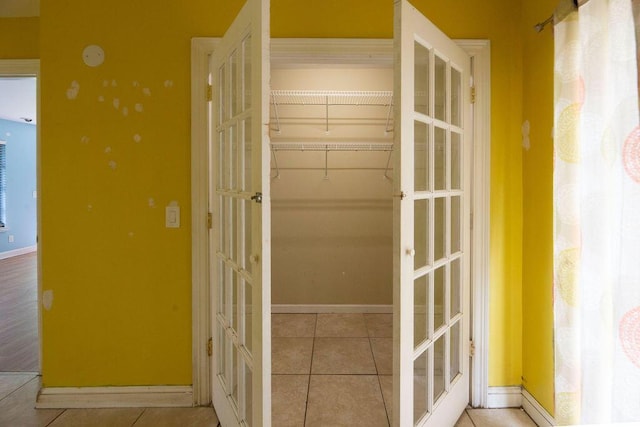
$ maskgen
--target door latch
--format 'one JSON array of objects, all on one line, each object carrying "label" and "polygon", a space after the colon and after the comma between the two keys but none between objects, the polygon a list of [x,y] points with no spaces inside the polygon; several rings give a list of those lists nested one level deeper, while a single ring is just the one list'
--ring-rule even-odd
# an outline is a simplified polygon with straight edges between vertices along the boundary
[{"label": "door latch", "polygon": [[254,196],[251,196],[251,200],[255,201],[257,203],[262,203],[262,193],[260,192],[256,192]]}]

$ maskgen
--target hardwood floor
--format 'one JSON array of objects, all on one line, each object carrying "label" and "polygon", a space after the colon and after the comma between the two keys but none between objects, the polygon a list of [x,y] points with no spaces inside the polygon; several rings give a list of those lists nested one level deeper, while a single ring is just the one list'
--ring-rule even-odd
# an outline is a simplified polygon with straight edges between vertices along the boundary
[{"label": "hardwood floor", "polygon": [[39,366],[37,303],[37,256],[34,252],[24,255],[0,260],[0,372],[38,372]]}]

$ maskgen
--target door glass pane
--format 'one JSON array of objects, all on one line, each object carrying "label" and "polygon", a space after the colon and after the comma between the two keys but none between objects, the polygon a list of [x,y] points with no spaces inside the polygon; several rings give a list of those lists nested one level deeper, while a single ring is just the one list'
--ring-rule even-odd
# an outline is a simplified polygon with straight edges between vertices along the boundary
[{"label": "door glass pane", "polygon": [[461,126],[461,116],[462,94],[462,81],[461,72],[451,67],[451,124],[457,126]]},{"label": "door glass pane", "polygon": [[244,253],[245,251],[244,268],[249,272],[251,272],[253,267],[250,260],[252,248],[252,219],[251,221],[252,213],[252,200],[244,200],[244,213],[245,217],[244,226]]},{"label": "door glass pane", "polygon": [[229,188],[234,190],[238,190],[238,177],[239,173],[237,169],[238,163],[238,138],[237,125],[235,124],[230,127],[229,131],[230,137],[230,151],[229,174]]},{"label": "door glass pane", "polygon": [[434,331],[438,330],[444,323],[444,315],[445,293],[445,266],[442,266],[435,270],[434,277]]},{"label": "door glass pane", "polygon": [[429,307],[429,286],[428,282],[430,275],[429,274],[414,280],[414,347],[416,347],[427,338],[427,318],[426,314]]},{"label": "door glass pane", "polygon": [[414,46],[415,63],[414,68],[414,88],[415,92],[414,96],[415,104],[414,108],[416,112],[419,112],[429,116],[429,57],[430,53],[428,49],[419,43],[415,41]]},{"label": "door glass pane", "polygon": [[451,215],[450,219],[451,235],[450,237],[451,241],[451,254],[453,254],[460,251],[461,249],[461,196],[451,196]]},{"label": "door glass pane", "polygon": [[232,364],[231,368],[232,380],[232,389],[231,398],[237,409],[238,405],[238,378],[239,374],[238,369],[238,351],[237,347],[231,341],[229,344],[231,348],[232,354]]},{"label": "door glass pane", "polygon": [[253,426],[252,415],[252,372],[246,363],[244,366],[244,403],[245,401],[244,419],[245,423],[249,426]]},{"label": "door glass pane", "polygon": [[252,186],[252,159],[251,152],[252,154],[251,145],[251,118],[247,118],[244,122],[244,183],[243,190],[250,193]]},{"label": "door glass pane", "polygon": [[217,309],[217,313],[225,315],[226,311],[225,272],[225,265],[223,259],[217,259],[217,276],[218,282],[217,286],[218,292]]},{"label": "door glass pane", "polygon": [[251,36],[249,35],[243,40],[244,56],[243,85],[244,103],[244,110],[250,109],[251,105]]},{"label": "door glass pane", "polygon": [[451,189],[461,189],[461,135],[455,132],[451,132],[451,165],[450,169],[451,177]]},{"label": "door glass pane", "polygon": [[462,322],[458,321],[451,327],[450,332],[450,374],[449,381],[452,382],[461,371],[460,369],[461,365],[461,335],[460,326]]},{"label": "door glass pane", "polygon": [[446,100],[447,92],[446,69],[446,62],[436,55],[435,58],[435,104],[434,117],[439,120],[446,121]]},{"label": "door glass pane", "polygon": [[434,188],[436,191],[446,189],[446,133],[445,129],[436,127],[434,134]]},{"label": "door glass pane", "polygon": [[413,383],[414,389],[414,425],[427,413],[427,388],[428,380],[427,382],[428,364],[427,351],[424,351],[414,362],[414,379]]},{"label": "door glass pane", "polygon": [[218,322],[216,322],[217,331],[216,354],[217,357],[216,370],[217,375],[221,376],[223,380],[223,385],[227,388],[228,381],[226,375],[226,348],[225,344],[226,342],[224,329],[222,325]]},{"label": "door glass pane", "polygon": [[461,263],[460,258],[458,258],[451,262],[449,269],[450,271],[450,287],[451,291],[450,302],[450,312],[451,318],[460,313],[461,309],[461,285],[462,287],[461,278]]},{"label": "door glass pane", "polygon": [[229,199],[229,203],[231,208],[230,219],[230,231],[229,229],[231,240],[230,247],[230,257],[232,261],[237,262],[238,260],[238,255],[239,247],[238,243],[239,233],[240,232],[238,218],[239,220],[239,213],[238,206],[241,201],[234,197]]},{"label": "door glass pane", "polygon": [[414,191],[425,191],[429,190],[429,178],[428,169],[429,163],[428,126],[426,123],[415,121],[414,124]]},{"label": "door glass pane", "polygon": [[415,250],[414,263],[414,269],[418,269],[427,265],[428,265],[429,245],[429,200],[423,199],[414,201],[414,246]]},{"label": "door glass pane", "polygon": [[226,183],[225,166],[226,160],[225,156],[226,150],[225,151],[226,143],[225,145],[226,137],[226,133],[223,128],[218,134],[218,153],[217,174],[217,188],[222,189],[226,188]]},{"label": "door glass pane", "polygon": [[218,215],[218,246],[216,249],[223,253],[225,252],[225,241],[227,232],[225,224],[226,218],[226,208],[225,210],[227,199],[223,196],[218,196],[218,206],[219,210]]},{"label": "door glass pane", "polygon": [[231,284],[232,306],[231,326],[235,331],[236,335],[237,334],[239,322],[239,309],[238,305],[239,301],[238,299],[239,297],[238,293],[239,289],[239,278],[238,274],[234,269],[230,268],[232,277]]},{"label": "door glass pane", "polygon": [[251,355],[252,351],[252,288],[251,284],[244,280],[243,279],[244,287],[244,299],[245,297],[244,316],[245,321],[244,328],[244,338],[243,342],[247,350]]},{"label": "door glass pane", "polygon": [[439,260],[445,256],[445,240],[446,218],[446,199],[441,197],[434,200],[434,260]]},{"label": "door glass pane", "polygon": [[445,370],[445,335],[443,335],[437,339],[434,345],[434,369],[433,373],[434,377],[433,379],[434,383],[434,403],[442,395],[445,390],[445,380],[444,376]]},{"label": "door glass pane", "polygon": [[238,100],[238,87],[240,83],[237,78],[238,72],[238,57],[237,50],[234,50],[230,56],[229,60],[230,68],[230,80],[229,78],[231,109],[231,117],[235,116],[238,112],[239,103]]},{"label": "door glass pane", "polygon": [[222,124],[227,118],[226,111],[226,98],[227,94],[226,79],[226,68],[224,63],[218,70],[219,84],[218,90],[219,96],[219,109],[218,124]]}]

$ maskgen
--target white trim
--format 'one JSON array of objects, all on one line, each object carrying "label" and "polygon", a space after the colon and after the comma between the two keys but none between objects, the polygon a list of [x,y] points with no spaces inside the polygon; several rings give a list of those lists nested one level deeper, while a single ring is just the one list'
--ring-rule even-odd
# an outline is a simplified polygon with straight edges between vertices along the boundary
[{"label": "white trim", "polygon": [[37,245],[32,245],[34,246],[30,246],[17,249],[8,251],[0,252],[0,260],[7,259],[13,257],[18,256],[37,251]]},{"label": "white trim", "polygon": [[506,387],[489,387],[487,399],[487,408],[503,408],[522,407],[522,390],[520,386],[508,386]]},{"label": "white trim", "polygon": [[474,151],[473,155],[472,228],[472,249],[473,259],[471,269],[472,287],[471,304],[472,315],[470,337],[475,346],[475,353],[471,365],[471,406],[476,407],[488,407],[489,371],[489,307],[490,285],[489,279],[490,253],[490,224],[491,128],[491,105],[490,42],[486,40],[458,40],[459,45],[473,58],[473,84],[476,89],[476,101],[473,105],[474,129],[473,142]]},{"label": "white trim", "polygon": [[[488,398],[489,322],[490,153],[491,129],[490,106],[490,43],[486,40],[457,40],[458,44],[474,59],[474,75],[476,90],[476,102],[474,106],[474,155],[473,224],[472,303],[471,336],[475,344],[475,354],[471,368],[471,404],[475,407],[487,407]],[[206,104],[199,98],[207,91],[201,78],[209,72],[205,65],[218,39],[206,38],[193,38],[192,43],[192,132],[191,152],[192,162],[192,275],[193,309],[193,377],[194,397],[196,404],[207,404],[210,400],[209,373],[208,358],[203,355],[210,332],[207,247],[208,233],[204,226],[208,209],[207,190],[208,164]],[[272,65],[281,66],[293,63],[297,65],[312,64],[361,64],[369,66],[390,66],[393,62],[393,41],[388,39],[272,39],[271,44]]]},{"label": "white trim", "polygon": [[353,313],[393,313],[393,305],[355,305],[341,304],[331,305],[327,304],[319,305],[278,304],[273,304],[271,307],[271,313]]},{"label": "white trim", "polygon": [[[40,154],[41,128],[40,111],[41,111],[40,100],[40,59],[0,59],[0,77],[31,76],[36,76],[36,121],[38,124],[36,126],[36,191],[39,196],[41,194],[40,181],[40,167],[41,163]],[[38,339],[39,363],[38,370],[42,372],[42,312],[40,306],[40,296],[42,292],[42,266],[41,251],[37,251],[37,302],[38,324]],[[36,200],[36,210],[37,236],[41,236],[41,211],[40,196]]]},{"label": "white trim", "polygon": [[539,427],[555,426],[556,422],[554,418],[549,414],[545,408],[540,405],[536,399],[525,389],[523,387],[522,392],[522,406],[525,411],[533,420]]},{"label": "white trim", "polygon": [[136,407],[193,407],[192,386],[131,386],[129,387],[43,387],[37,396],[35,408],[40,409],[65,408],[113,408]]},{"label": "white trim", "polygon": [[209,68],[209,57],[220,42],[220,38],[193,38],[191,45],[191,151],[192,249],[192,363],[193,405],[208,405],[211,401],[210,368],[210,359],[207,353],[207,343],[211,336],[210,313],[210,295],[208,281],[209,274],[207,217],[208,211],[208,136],[207,102],[206,98]]}]

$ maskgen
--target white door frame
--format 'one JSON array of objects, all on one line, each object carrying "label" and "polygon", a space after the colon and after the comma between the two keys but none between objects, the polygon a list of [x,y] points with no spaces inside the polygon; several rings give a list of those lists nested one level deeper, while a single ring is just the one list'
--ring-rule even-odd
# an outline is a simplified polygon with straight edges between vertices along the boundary
[{"label": "white door frame", "polygon": [[[36,148],[36,192],[38,196],[36,200],[36,218],[37,226],[36,233],[37,239],[41,234],[41,225],[40,186],[40,59],[0,59],[0,78],[5,77],[36,77]],[[37,305],[38,327],[38,350],[39,354],[38,359],[38,372],[42,372],[42,317],[40,304],[41,286],[41,253],[38,249],[37,254]]]},{"label": "white door frame", "polygon": [[[475,89],[473,132],[472,244],[471,337],[474,349],[471,367],[471,406],[486,408],[488,393],[489,296],[490,176],[490,144],[491,140],[490,91],[490,42],[486,40],[455,40],[472,58],[473,85]],[[207,405],[211,400],[210,375],[210,360],[207,354],[208,341],[211,336],[210,324],[211,308],[208,278],[209,267],[208,246],[208,180],[209,174],[207,96],[209,55],[213,52],[220,39],[216,38],[193,38],[191,53],[191,127],[192,269],[192,316],[193,326],[192,349],[193,369],[192,374],[194,405]],[[384,66],[391,67],[393,63],[393,41],[389,39],[271,39],[271,65],[286,64],[353,64],[377,67]]]}]

